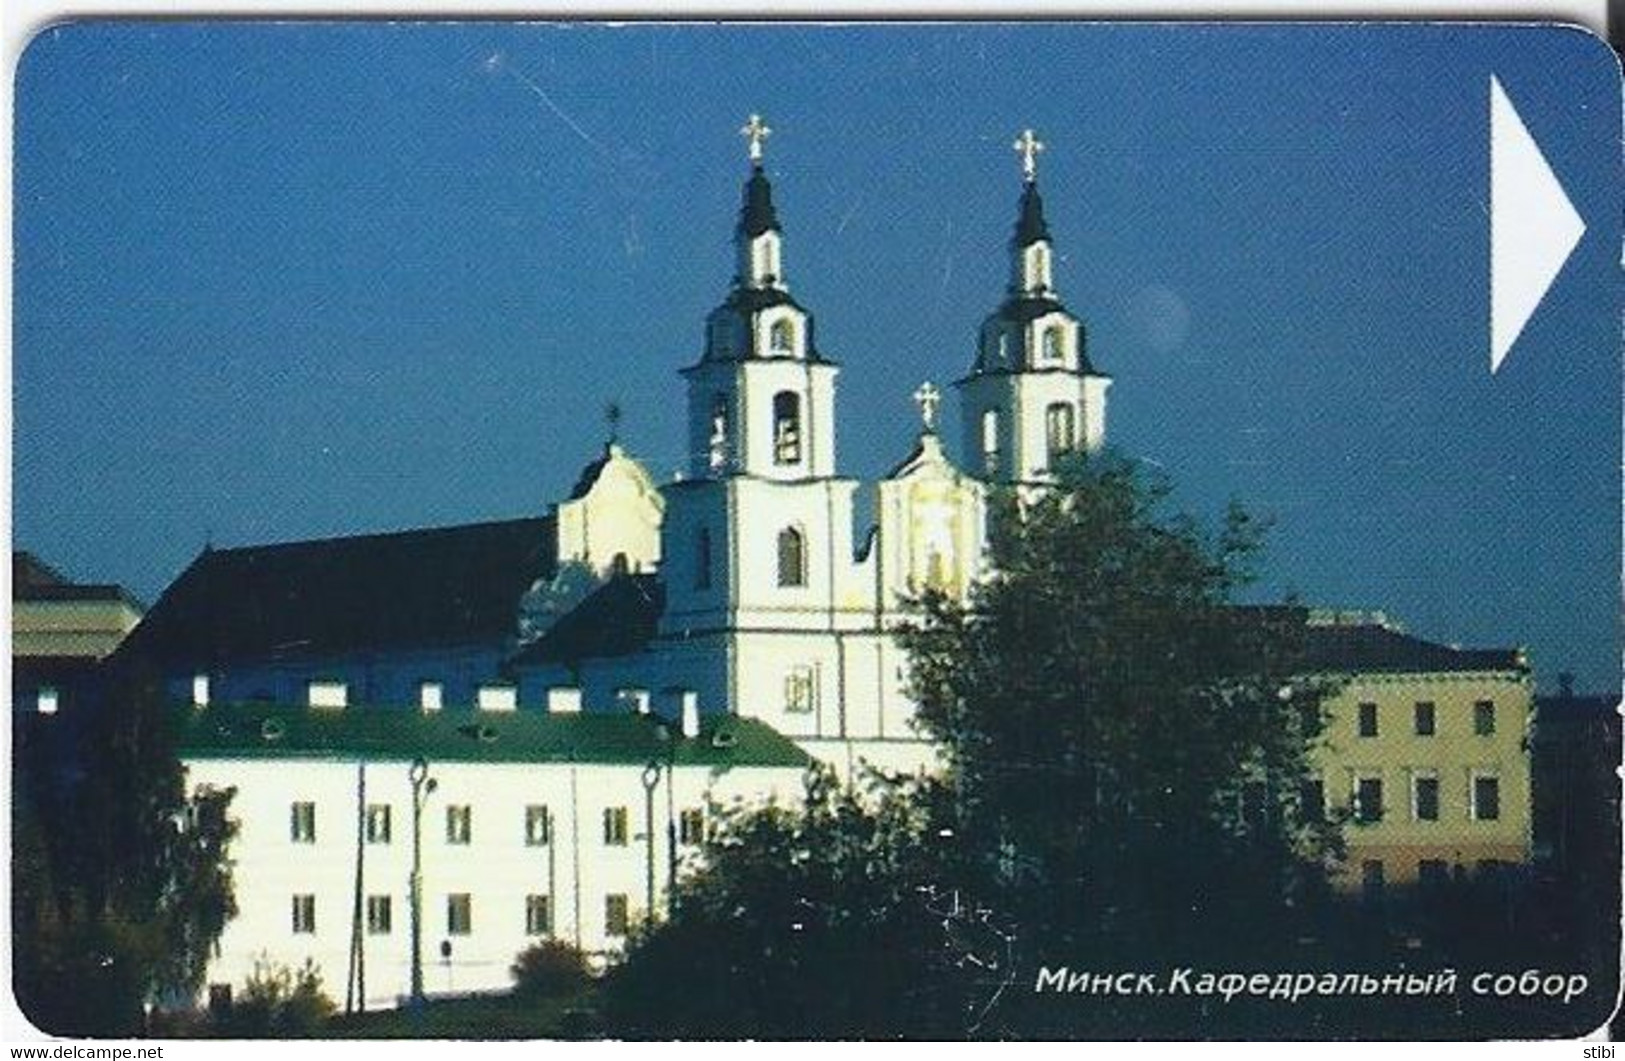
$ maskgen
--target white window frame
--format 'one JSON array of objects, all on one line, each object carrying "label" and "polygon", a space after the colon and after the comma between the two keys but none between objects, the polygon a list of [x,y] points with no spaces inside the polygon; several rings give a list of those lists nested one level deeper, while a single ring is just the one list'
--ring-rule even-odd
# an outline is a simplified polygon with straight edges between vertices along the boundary
[{"label": "white window frame", "polygon": [[472,807],[468,804],[453,804],[446,807],[446,844],[458,846],[466,846],[472,844]]},{"label": "white window frame", "polygon": [[294,801],[290,807],[290,843],[314,844],[317,838],[316,815],[316,804],[312,801]]},{"label": "white window frame", "polygon": [[451,936],[472,936],[472,893],[448,893],[446,905],[446,935]]},{"label": "white window frame", "polygon": [[376,803],[366,805],[365,822],[365,836],[367,844],[387,845],[392,843],[392,806],[386,803]]},{"label": "white window frame", "polygon": [[816,713],[818,698],[817,668],[811,665],[802,664],[791,667],[785,674],[784,685],[784,710],[786,714],[799,715],[810,715]]},{"label": "white window frame", "polygon": [[629,814],[626,806],[612,806],[604,808],[603,817],[603,838],[605,846],[616,847],[626,847],[629,843]]},{"label": "white window frame", "polygon": [[551,841],[552,823],[549,809],[546,804],[530,804],[525,807],[525,845],[531,847],[540,847],[549,845]]},{"label": "white window frame", "polygon": [[315,895],[310,893],[297,893],[292,896],[291,909],[291,922],[293,935],[314,935],[317,931],[316,920]]},{"label": "white window frame", "polygon": [[525,907],[525,935],[532,937],[549,937],[553,935],[553,922],[552,895],[533,893],[526,896]]},{"label": "white window frame", "polygon": [[392,896],[385,894],[373,894],[366,897],[366,922],[368,935],[390,935],[393,931],[393,919]]}]

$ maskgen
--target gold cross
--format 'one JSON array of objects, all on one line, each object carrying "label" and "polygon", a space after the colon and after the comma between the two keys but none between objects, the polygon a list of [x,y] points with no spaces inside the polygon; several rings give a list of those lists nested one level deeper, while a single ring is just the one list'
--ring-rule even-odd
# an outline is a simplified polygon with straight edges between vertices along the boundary
[{"label": "gold cross", "polygon": [[922,418],[926,432],[934,431],[935,420],[940,399],[940,393],[931,382],[927,381],[920,386],[912,396],[920,408]]},{"label": "gold cross", "polygon": [[763,152],[763,145],[767,137],[771,135],[772,131],[757,114],[751,114],[746,123],[739,131],[741,136],[747,140],[749,157],[752,163],[760,163]]},{"label": "gold cross", "polygon": [[1038,140],[1033,130],[1029,128],[1023,131],[1013,144],[1013,149],[1021,156],[1025,182],[1032,183],[1036,178],[1037,155],[1045,149],[1045,144]]}]

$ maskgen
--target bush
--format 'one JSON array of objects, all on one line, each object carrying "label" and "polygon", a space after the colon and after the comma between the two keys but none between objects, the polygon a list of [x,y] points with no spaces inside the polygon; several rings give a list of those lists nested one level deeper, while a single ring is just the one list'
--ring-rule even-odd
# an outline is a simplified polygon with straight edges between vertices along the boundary
[{"label": "bush", "polygon": [[299,971],[262,959],[258,960],[241,993],[225,1013],[216,1018],[216,1029],[223,1036],[241,1038],[296,1038],[314,1035],[336,1009],[335,1003],[324,993],[319,968],[308,958]]},{"label": "bush", "polygon": [[562,941],[550,940],[533,945],[520,953],[510,968],[515,984],[514,991],[516,995],[539,997],[556,997],[572,993],[584,986],[590,976],[585,955],[577,947]]}]

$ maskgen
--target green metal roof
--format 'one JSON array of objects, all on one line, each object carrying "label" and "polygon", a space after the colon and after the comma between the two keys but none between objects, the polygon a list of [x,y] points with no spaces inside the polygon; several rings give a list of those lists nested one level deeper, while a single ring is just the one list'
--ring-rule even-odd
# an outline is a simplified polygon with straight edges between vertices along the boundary
[{"label": "green metal roof", "polygon": [[202,709],[180,707],[173,716],[178,754],[182,760],[257,759],[380,760],[405,762],[420,757],[431,762],[643,764],[654,761],[705,767],[806,767],[812,760],[791,741],[760,721],[730,715],[703,717],[699,737],[684,740],[678,725],[649,715],[579,713],[444,711],[425,713],[410,709],[354,707],[331,709],[256,704],[220,705]]}]

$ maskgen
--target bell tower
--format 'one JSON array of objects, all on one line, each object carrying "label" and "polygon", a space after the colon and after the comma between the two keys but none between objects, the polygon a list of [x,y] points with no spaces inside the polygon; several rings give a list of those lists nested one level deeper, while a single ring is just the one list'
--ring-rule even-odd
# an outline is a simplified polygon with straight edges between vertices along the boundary
[{"label": "bell tower", "polygon": [[1037,158],[1046,146],[1027,128],[1013,143],[1022,163],[1023,183],[1016,224],[1009,246],[1010,276],[1005,302],[982,322],[976,357],[969,373],[957,382],[961,414],[963,466],[990,481],[1041,483],[1049,479],[1054,461],[1070,452],[1101,447],[1105,436],[1105,397],[1111,378],[1095,371],[1087,357],[1085,326],[1066,309],[1053,288],[1053,246],[1037,181]]},{"label": "bell tower", "polygon": [[762,165],[763,143],[772,131],[754,114],[741,130],[749,145],[750,170],[735,231],[736,269],[729,295],[707,318],[701,361],[683,371],[688,387],[690,478],[712,479],[741,474],[784,482],[826,477],[834,473],[833,401],[836,367],[819,353],[814,342],[813,319],[790,295],[783,262],[783,231],[774,205],[772,187]]}]

